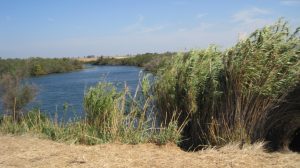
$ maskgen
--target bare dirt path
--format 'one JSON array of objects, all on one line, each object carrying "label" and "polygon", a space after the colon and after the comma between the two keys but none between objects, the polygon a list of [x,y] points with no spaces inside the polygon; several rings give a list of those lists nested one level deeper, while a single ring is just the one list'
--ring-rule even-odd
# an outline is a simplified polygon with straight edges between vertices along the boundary
[{"label": "bare dirt path", "polygon": [[196,152],[184,152],[174,145],[159,146],[151,144],[134,145],[114,144],[108,144],[92,146],[76,145],[72,145],[50,141],[28,136],[14,136],[0,135],[0,167],[31,167],[117,167],[160,167],[164,168],[169,167],[253,167],[257,168],[262,167],[300,167],[300,154],[290,152],[286,153],[264,153],[260,145],[246,146],[243,150],[238,149],[237,145],[229,145],[218,150],[212,149]]}]

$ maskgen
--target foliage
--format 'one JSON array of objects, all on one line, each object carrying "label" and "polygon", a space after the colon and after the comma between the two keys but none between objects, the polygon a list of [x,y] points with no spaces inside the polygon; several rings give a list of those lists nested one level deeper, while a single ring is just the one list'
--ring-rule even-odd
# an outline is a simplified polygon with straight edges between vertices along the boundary
[{"label": "foliage", "polygon": [[289,86],[294,86],[299,80],[299,74],[300,68],[299,64],[300,40],[298,34],[299,27],[295,32],[291,33],[285,21],[280,20],[274,25],[265,27],[252,33],[250,37],[244,41],[239,42],[235,47],[229,50],[224,58],[227,71],[237,78],[236,80],[240,80],[241,88],[243,90],[252,90],[263,95],[276,97],[289,90]]},{"label": "foliage", "polygon": [[22,72],[22,75],[25,76],[31,75],[32,76],[44,75],[54,73],[60,73],[72,71],[79,69],[82,69],[83,67],[81,62],[76,60],[64,58],[61,59],[57,58],[49,59],[51,58],[30,58],[26,59],[0,59],[0,76],[6,73],[10,73],[14,74],[17,72]]},{"label": "foliage", "polygon": [[150,71],[154,73],[156,73],[159,68],[163,66],[167,59],[169,59],[176,54],[175,53],[167,52],[165,53],[160,53],[162,54],[154,53],[150,53],[140,54],[133,56],[128,56],[123,58],[105,57],[100,57],[95,64],[98,65],[123,65],[136,66],[143,67],[146,69],[144,70]]},{"label": "foliage", "polygon": [[45,72],[41,65],[39,64],[35,64],[32,69],[31,72],[31,74],[35,75],[33,76],[41,75],[45,74]]},{"label": "foliage", "polygon": [[43,75],[51,73],[55,73],[66,72],[82,68],[82,64],[78,61],[64,58],[62,59],[54,59],[32,58],[27,59],[0,59],[0,95],[4,109],[4,113],[8,115],[12,115],[14,121],[19,120],[19,119],[24,111],[23,109],[28,103],[34,99],[37,90],[35,86],[25,83],[23,79],[30,75],[32,76]]},{"label": "foliage", "polygon": [[177,143],[180,137],[180,129],[183,127],[178,127],[177,123],[173,122],[165,126],[157,127],[156,121],[152,118],[155,113],[152,105],[153,97],[151,94],[151,89],[146,76],[140,81],[135,95],[131,95],[127,86],[125,85],[124,90],[117,92],[115,87],[109,83],[101,83],[89,89],[85,94],[84,103],[86,114],[85,118],[81,119],[82,118],[69,122],[64,122],[58,123],[52,120],[37,109],[23,115],[18,122],[13,122],[11,116],[3,116],[0,120],[0,132],[8,134],[20,134],[29,133],[38,134],[44,137],[57,141],[92,145],[102,143],[119,141],[118,142],[134,144],[150,142],[159,144],[172,143]]},{"label": "foliage", "polygon": [[[300,39],[298,34],[299,28],[295,32],[291,33],[286,22],[280,20],[273,25],[265,27],[254,32],[246,39],[239,42],[233,47],[223,52],[213,45],[204,50],[196,50],[185,53],[171,54],[145,54],[122,59],[108,58],[101,57],[96,64],[103,65],[133,65],[147,67],[153,72],[158,72],[154,86],[150,84],[148,79],[144,78],[139,81],[139,85],[134,95],[130,94],[129,90],[125,85],[124,89],[118,92],[112,84],[106,83],[101,83],[91,88],[85,95],[84,102],[86,118],[68,123],[56,123],[38,113],[30,113],[25,117],[21,117],[21,122],[14,123],[10,117],[1,117],[0,122],[0,131],[6,133],[21,133],[30,132],[39,133],[54,140],[65,141],[71,141],[75,143],[92,144],[117,141],[133,144],[147,142],[162,144],[173,142],[179,143],[184,149],[198,149],[208,146],[221,146],[234,141],[250,143],[262,140],[270,140],[282,146],[289,144],[289,139],[300,126],[299,104],[300,68]],[[43,65],[36,64],[34,71],[39,74],[48,69]]]},{"label": "foliage", "polygon": [[188,140],[183,143],[185,148],[198,148],[207,145],[222,145],[232,141],[242,141],[253,142],[259,140],[264,139],[269,130],[268,124],[274,125],[279,120],[270,116],[279,116],[283,118],[289,118],[300,111],[294,111],[288,114],[283,110],[274,110],[284,101],[287,94],[294,89],[299,81],[300,68],[299,63],[299,58],[300,41],[298,35],[298,28],[295,33],[290,33],[286,22],[280,20],[276,24],[262,28],[254,32],[248,39],[241,41],[235,46],[223,53],[217,50],[215,47],[211,47],[206,50],[194,51],[184,54],[179,54],[162,69],[158,72],[158,80],[156,86],[157,105],[162,114],[162,119],[168,121],[174,112],[180,114],[178,123],[182,123],[187,117],[189,121],[183,131],[183,138]]},{"label": "foliage", "polygon": [[21,82],[22,78],[22,77],[18,75],[18,73],[14,74],[14,75],[7,73],[8,74],[4,74],[0,80],[0,88],[1,92],[0,96],[6,113],[13,116],[13,120],[16,121],[21,117],[22,113],[22,109],[31,101],[32,101],[35,96],[36,92],[36,88],[32,85],[26,84]]},{"label": "foliage", "polygon": [[86,112],[86,116],[88,124],[92,125],[99,129],[99,130],[101,134],[114,135],[119,126],[121,114],[118,110],[116,106],[119,102],[121,96],[122,95],[116,92],[116,88],[111,84],[107,83],[101,83],[93,87],[91,87],[84,97],[84,107]]}]

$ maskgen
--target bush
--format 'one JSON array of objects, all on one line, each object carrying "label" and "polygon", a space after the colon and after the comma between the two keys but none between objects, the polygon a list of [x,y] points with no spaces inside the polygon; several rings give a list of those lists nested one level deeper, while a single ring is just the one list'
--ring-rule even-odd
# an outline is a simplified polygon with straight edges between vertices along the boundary
[{"label": "bush", "polygon": [[92,125],[98,129],[100,133],[109,135],[110,136],[115,136],[119,127],[119,125],[121,122],[121,115],[122,115],[119,110],[117,105],[120,103],[121,94],[117,93],[116,89],[112,84],[106,83],[100,83],[94,87],[91,87],[87,93],[85,94],[84,101],[84,108],[86,113],[87,121],[89,125]]},{"label": "bush", "polygon": [[36,94],[36,89],[33,85],[25,84],[21,82],[22,78],[23,77],[17,74],[13,75],[14,74],[6,73],[8,74],[4,74],[0,80],[0,96],[2,100],[3,106],[7,114],[13,116],[14,121],[15,121],[19,120],[23,112],[23,108],[31,101],[33,100]]},{"label": "bush", "polygon": [[[162,120],[170,121],[170,117],[175,113],[179,114],[178,123],[182,123],[187,117],[189,121],[183,131],[183,138],[188,140],[182,143],[185,148],[196,148],[208,145],[219,146],[232,141],[241,141],[252,142],[264,139],[268,131],[268,126],[266,122],[270,123],[271,112],[284,100],[288,92],[292,91],[299,82],[299,75],[300,69],[299,62],[299,58],[300,41],[298,35],[298,28],[294,33],[290,33],[286,23],[281,20],[274,25],[268,26],[254,32],[248,39],[241,41],[234,47],[223,53],[218,51],[216,47],[211,47],[206,50],[194,51],[184,54],[178,54],[173,61],[168,63],[167,66],[158,73],[158,79],[156,86],[157,105],[162,113]],[[281,113],[282,117],[295,116],[280,110],[275,113]],[[277,119],[273,118],[273,124]],[[294,110],[293,114],[298,112]]]}]

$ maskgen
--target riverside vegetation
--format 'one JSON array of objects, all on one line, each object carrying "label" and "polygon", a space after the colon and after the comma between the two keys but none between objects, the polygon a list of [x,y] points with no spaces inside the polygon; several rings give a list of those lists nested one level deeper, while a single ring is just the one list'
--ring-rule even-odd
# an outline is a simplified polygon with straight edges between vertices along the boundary
[{"label": "riverside vegetation", "polygon": [[152,53],[138,54],[134,56],[127,56],[123,58],[103,57],[103,56],[99,58],[98,59],[96,62],[93,62],[94,65],[122,65],[135,66],[142,67],[147,71],[149,71],[153,73],[157,73],[157,72],[161,66],[162,68],[168,59],[172,59],[172,57],[176,55],[176,53],[170,52],[166,52],[164,53]]},{"label": "riverside vegetation", "polygon": [[55,73],[60,73],[72,71],[84,68],[83,67],[83,64],[76,60],[64,58],[60,59],[33,58],[25,59],[0,59],[0,91],[1,101],[5,111],[0,112],[0,114],[6,113],[12,115],[14,121],[20,118],[24,106],[32,100],[33,100],[37,92],[37,88],[33,85],[25,83],[23,79],[29,76],[37,76]]},{"label": "riverside vegetation", "polygon": [[148,78],[145,76],[140,82],[135,94],[133,96],[126,85],[122,91],[117,92],[115,87],[110,83],[101,83],[89,89],[85,95],[84,102],[84,106],[86,113],[85,118],[76,117],[72,121],[62,122],[58,122],[56,119],[52,120],[38,110],[34,110],[24,114],[16,120],[10,116],[3,116],[0,121],[1,123],[0,132],[5,133],[19,134],[28,133],[38,134],[57,141],[66,141],[74,143],[87,144],[94,144],[117,141],[134,144],[139,143],[151,142],[159,144],[164,144],[168,142],[172,142],[176,143],[180,136],[180,129],[182,128],[177,127],[175,120],[171,122],[165,127],[156,128],[153,124],[157,122],[150,116],[154,115],[152,104],[153,104],[153,95],[150,94],[150,90]]},{"label": "riverside vegetation", "polygon": [[[214,46],[204,50],[196,50],[185,53],[178,53],[170,59],[156,60],[156,78],[155,83],[151,85],[147,77],[142,77],[135,94],[131,95],[126,86],[119,93],[112,84],[103,82],[91,88],[85,93],[84,106],[86,114],[85,118],[78,118],[71,122],[58,122],[50,119],[37,109],[22,115],[17,120],[8,115],[0,119],[0,132],[18,134],[27,132],[42,135],[54,140],[88,144],[93,144],[118,141],[134,144],[148,142],[163,144],[170,142],[176,143],[188,150],[194,150],[210,146],[222,146],[231,142],[253,143],[259,141],[270,141],[267,147],[276,150],[289,148],[298,152],[297,144],[293,144],[294,139],[299,139],[300,117],[299,105],[300,57],[300,50],[299,27],[292,33],[285,21],[280,20],[274,24],[257,30],[246,39],[239,42],[233,47],[223,52]],[[144,62],[152,62],[152,58]],[[107,64],[103,61],[97,64]]]},{"label": "riverside vegetation", "polygon": [[18,59],[1,59],[0,57],[0,75],[9,73],[12,74],[18,73],[22,73],[23,76],[34,76],[45,75],[55,73],[61,73],[68,72],[76,70],[81,69],[83,68],[83,64],[81,62],[74,59],[62,58],[63,59],[57,58],[52,58],[54,59],[46,58],[40,58]]}]

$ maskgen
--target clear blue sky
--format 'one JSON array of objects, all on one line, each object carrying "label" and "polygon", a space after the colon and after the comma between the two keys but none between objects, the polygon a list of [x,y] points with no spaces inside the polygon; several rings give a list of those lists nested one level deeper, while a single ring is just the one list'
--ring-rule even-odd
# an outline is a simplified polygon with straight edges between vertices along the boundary
[{"label": "clear blue sky", "polygon": [[149,52],[179,51],[196,48],[204,48],[211,44],[216,44],[224,48],[232,46],[237,40],[239,36],[245,36],[257,28],[274,22],[280,17],[285,17],[293,27],[300,26],[300,0],[200,0],[96,0],[0,0],[0,57],[4,58],[21,57],[64,57],[94,55],[119,55]]}]

